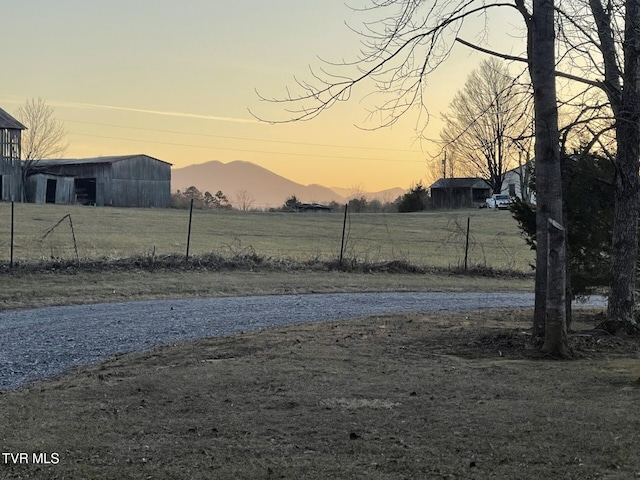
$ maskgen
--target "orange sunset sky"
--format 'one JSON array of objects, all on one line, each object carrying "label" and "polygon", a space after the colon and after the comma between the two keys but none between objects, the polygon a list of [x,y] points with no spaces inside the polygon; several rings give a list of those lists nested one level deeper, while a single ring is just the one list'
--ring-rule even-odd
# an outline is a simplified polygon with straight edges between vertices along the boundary
[{"label": "orange sunset sky", "polygon": [[[354,12],[340,0],[305,2],[298,0],[111,0],[107,3],[82,0],[31,0],[11,3],[11,17],[3,22],[3,37],[10,47],[3,52],[3,72],[0,78],[0,106],[12,114],[27,98],[41,97],[56,109],[56,117],[65,122],[69,143],[66,158],[143,153],[173,163],[175,168],[211,160],[246,160],[262,166],[299,183],[374,190],[396,187],[408,188],[413,182],[428,180],[429,159],[436,149],[428,140],[416,141],[416,116],[409,115],[390,129],[366,131],[356,127],[375,127],[375,119],[367,121],[367,87],[356,90],[348,103],[341,103],[311,122],[272,125],[254,120],[248,109],[266,118],[285,118],[284,106],[261,103],[255,90],[268,97],[283,96],[286,88],[295,86],[294,77],[309,79],[309,67],[323,66],[319,58],[336,61],[357,57],[360,39],[345,23],[358,30],[372,15]],[[441,126],[440,117],[468,74],[485,57],[457,45],[445,66],[429,78],[428,102],[430,121],[425,136],[437,139]],[[522,52],[521,25],[518,17],[507,8],[489,19],[490,28],[482,35],[483,17],[465,24],[462,37],[471,41],[481,39],[486,46],[517,55]],[[351,6],[367,5],[367,0],[352,1]]]}]

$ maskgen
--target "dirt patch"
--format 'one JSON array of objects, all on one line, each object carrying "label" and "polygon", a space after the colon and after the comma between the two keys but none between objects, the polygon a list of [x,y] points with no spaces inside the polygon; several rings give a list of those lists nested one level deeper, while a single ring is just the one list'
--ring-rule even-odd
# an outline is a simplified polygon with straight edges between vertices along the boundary
[{"label": "dirt patch", "polygon": [[0,413],[3,419],[0,441],[3,452],[57,453],[57,464],[17,464],[0,460],[0,478],[117,478],[316,479],[339,478],[386,479],[446,478],[465,479],[561,478],[566,479],[635,478],[640,475],[640,457],[636,454],[640,438],[640,345],[637,339],[608,337],[593,331],[598,319],[588,312],[577,317],[571,339],[576,361],[543,361],[528,345],[531,311],[491,311],[477,313],[386,316],[277,329],[162,348],[142,354],[121,356],[99,365],[83,368],[57,380],[0,396]]}]

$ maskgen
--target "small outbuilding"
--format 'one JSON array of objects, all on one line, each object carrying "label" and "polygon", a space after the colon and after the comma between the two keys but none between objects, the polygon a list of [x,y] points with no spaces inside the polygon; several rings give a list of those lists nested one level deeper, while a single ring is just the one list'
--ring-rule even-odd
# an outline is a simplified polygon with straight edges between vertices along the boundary
[{"label": "small outbuilding", "polygon": [[491,196],[492,188],[484,179],[478,178],[441,178],[430,186],[432,203],[433,209],[452,208],[470,208],[484,206],[487,198]]},{"label": "small outbuilding", "polygon": [[21,132],[27,128],[0,107],[0,201],[20,201],[22,197],[22,175],[21,152]]},{"label": "small outbuilding", "polygon": [[89,205],[123,207],[157,207],[162,208],[170,206],[171,164],[167,162],[142,154],[75,159],[40,160],[35,163],[27,179],[26,189],[28,201],[36,203],[84,204]]}]

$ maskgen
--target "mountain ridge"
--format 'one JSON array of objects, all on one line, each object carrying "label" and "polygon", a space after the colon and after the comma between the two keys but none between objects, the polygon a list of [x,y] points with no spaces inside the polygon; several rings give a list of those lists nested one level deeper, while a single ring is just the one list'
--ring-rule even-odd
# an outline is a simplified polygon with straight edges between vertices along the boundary
[{"label": "mountain ridge", "polygon": [[244,196],[245,201],[250,197],[253,208],[268,208],[281,206],[290,195],[294,195],[303,202],[329,203],[333,201],[340,203],[346,203],[349,198],[364,196],[369,201],[376,198],[382,201],[392,201],[407,191],[398,187],[377,192],[364,192],[359,189],[349,189],[336,187],[332,188],[317,184],[304,185],[288,179],[254,163],[242,160],[237,160],[226,163],[216,160],[190,165],[172,170],[171,191],[183,190],[193,185],[203,192],[208,191],[214,193],[220,190],[226,195],[232,204],[241,202],[240,198]]}]

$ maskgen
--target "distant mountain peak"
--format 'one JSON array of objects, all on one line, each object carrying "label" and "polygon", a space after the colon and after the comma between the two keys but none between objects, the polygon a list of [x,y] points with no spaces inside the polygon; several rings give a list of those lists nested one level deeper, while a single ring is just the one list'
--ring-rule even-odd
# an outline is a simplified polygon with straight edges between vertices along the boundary
[{"label": "distant mountain peak", "polygon": [[[172,191],[183,190],[193,185],[200,190],[214,192],[221,190],[233,204],[236,196],[245,192],[254,198],[253,208],[268,208],[281,206],[291,195],[295,195],[301,202],[329,203],[333,201],[345,204],[349,197],[343,193],[344,188],[335,190],[318,184],[304,185],[290,180],[254,163],[243,160],[236,160],[226,163],[215,160],[172,170]],[[401,192],[389,199],[393,200],[406,191],[398,188],[381,192]],[[375,194],[369,192],[364,194],[366,198],[373,199]],[[388,199],[384,196],[377,196],[384,201]]]}]

